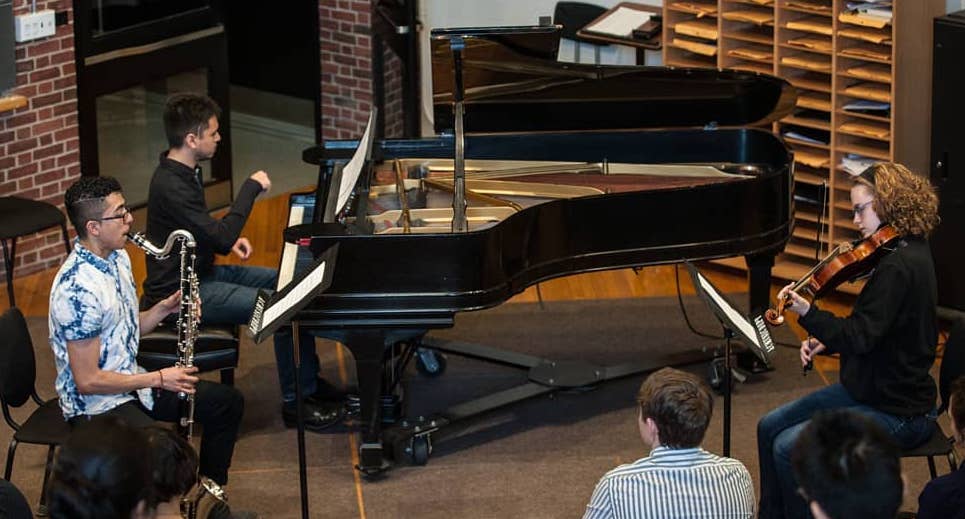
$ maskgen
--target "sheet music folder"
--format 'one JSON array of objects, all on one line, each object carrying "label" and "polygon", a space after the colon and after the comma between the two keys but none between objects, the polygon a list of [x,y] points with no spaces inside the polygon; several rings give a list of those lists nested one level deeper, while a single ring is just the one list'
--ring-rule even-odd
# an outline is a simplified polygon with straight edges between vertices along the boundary
[{"label": "sheet music folder", "polygon": [[278,292],[260,290],[256,299],[253,313],[248,326],[250,334],[258,344],[266,337],[272,334],[281,326],[288,323],[294,315],[331,285],[339,244],[335,244],[319,256],[310,267],[304,270],[302,279],[291,282]]},{"label": "sheet music folder", "polygon": [[689,262],[684,262],[690,274],[694,285],[697,292],[721,322],[723,326],[741,337],[755,355],[767,366],[771,367],[771,359],[775,350],[775,344],[770,334],[762,314],[748,317],[738,311],[733,303],[717,290],[715,286],[705,277]]}]

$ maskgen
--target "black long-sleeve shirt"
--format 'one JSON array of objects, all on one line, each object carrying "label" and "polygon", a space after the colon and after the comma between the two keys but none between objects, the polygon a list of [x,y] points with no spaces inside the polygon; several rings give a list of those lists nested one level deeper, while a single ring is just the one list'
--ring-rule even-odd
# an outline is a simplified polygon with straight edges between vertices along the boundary
[{"label": "black long-sleeve shirt", "polygon": [[[185,229],[193,235],[197,243],[195,268],[200,278],[211,270],[215,254],[228,254],[239,237],[251,210],[255,199],[262,189],[259,183],[249,178],[245,181],[227,214],[219,219],[212,218],[209,214],[200,180],[200,166],[193,168],[170,158],[164,152],[150,182],[147,212],[146,236],[151,243],[161,248],[171,232],[178,229]],[[172,255],[162,261],[147,255],[147,276],[143,286],[142,308],[146,308],[175,292],[179,287],[180,257],[172,250]]]},{"label": "black long-sleeve shirt", "polygon": [[841,382],[853,398],[885,412],[901,416],[923,415],[935,407],[936,387],[929,371],[934,361],[938,331],[936,312],[937,290],[933,262],[927,241],[917,237],[906,237],[898,242],[896,249],[884,256],[856,300],[850,316],[842,318],[812,305],[810,311],[798,321],[809,333],[827,346],[827,353],[841,353]]}]

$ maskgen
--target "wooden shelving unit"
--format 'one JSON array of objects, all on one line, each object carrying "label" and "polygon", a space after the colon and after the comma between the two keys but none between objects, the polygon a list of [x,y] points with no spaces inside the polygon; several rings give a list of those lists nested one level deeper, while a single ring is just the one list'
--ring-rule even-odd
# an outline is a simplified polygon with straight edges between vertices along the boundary
[{"label": "wooden shelving unit", "polygon": [[[797,279],[840,242],[858,238],[849,197],[851,180],[841,161],[846,157],[900,162],[923,175],[928,173],[933,18],[945,14],[945,0],[893,0],[891,21],[878,28],[849,16],[845,0],[664,0],[664,63],[669,66],[730,68],[777,75],[788,80],[800,91],[796,111],[774,125],[774,131],[783,136],[795,153],[795,227],[790,241],[773,270],[777,278]],[[860,101],[890,103],[890,111],[856,111],[853,103]],[[721,260],[723,264],[743,268],[743,260]],[[854,293],[861,287],[843,286],[841,290]]]}]

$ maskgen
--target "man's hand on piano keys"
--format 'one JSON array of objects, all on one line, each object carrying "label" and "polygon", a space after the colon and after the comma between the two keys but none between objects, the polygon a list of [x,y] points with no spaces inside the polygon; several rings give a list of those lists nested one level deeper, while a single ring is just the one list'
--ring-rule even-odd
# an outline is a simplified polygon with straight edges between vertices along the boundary
[{"label": "man's hand on piano keys", "polygon": [[267,173],[262,170],[258,170],[249,177],[260,184],[262,188],[262,193],[266,193],[270,190],[271,186],[271,182],[269,177]]},{"label": "man's hand on piano keys", "polygon": [[250,256],[252,248],[250,243],[248,239],[244,237],[239,237],[232,247],[231,251],[243,261],[246,261]]}]

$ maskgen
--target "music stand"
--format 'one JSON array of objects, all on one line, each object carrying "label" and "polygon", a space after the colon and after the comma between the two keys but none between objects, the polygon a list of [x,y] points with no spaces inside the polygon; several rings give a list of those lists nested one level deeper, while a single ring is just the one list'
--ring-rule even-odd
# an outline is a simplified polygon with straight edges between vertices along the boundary
[{"label": "music stand", "polygon": [[731,348],[731,339],[736,336],[741,337],[753,353],[769,368],[775,347],[762,315],[754,315],[748,318],[706,278],[689,262],[685,262],[697,294],[708,305],[723,327],[724,335],[724,370],[723,389],[724,403],[723,426],[723,456],[730,456],[730,434],[732,383]]},{"label": "music stand", "polygon": [[299,311],[316,298],[331,285],[338,248],[337,243],[318,256],[311,266],[305,270],[302,279],[288,283],[282,290],[275,292],[264,290],[259,291],[249,325],[249,331],[255,342],[259,343],[283,325],[290,323],[292,329],[296,400],[297,443],[298,447],[301,507],[303,519],[308,519],[307,478],[304,419],[302,388],[300,382],[300,344],[297,318],[293,319]]}]

